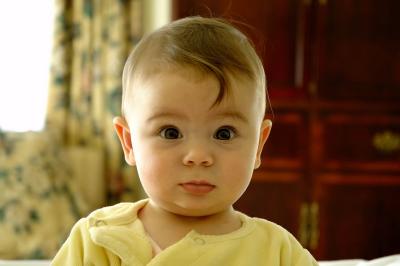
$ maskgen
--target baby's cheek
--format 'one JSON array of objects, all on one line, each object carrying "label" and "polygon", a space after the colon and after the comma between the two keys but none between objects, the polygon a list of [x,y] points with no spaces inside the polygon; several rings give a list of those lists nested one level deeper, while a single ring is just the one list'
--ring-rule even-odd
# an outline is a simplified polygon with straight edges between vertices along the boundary
[{"label": "baby's cheek", "polygon": [[166,179],[169,172],[168,163],[168,161],[164,160],[154,157],[153,158],[149,157],[150,158],[145,161],[144,160],[139,168],[138,166],[138,172],[142,179],[143,178],[145,182],[150,183],[157,183],[155,184],[162,182]]},{"label": "baby's cheek", "polygon": [[246,186],[249,182],[253,173],[253,169],[254,159],[249,157],[246,161],[245,157],[241,157],[244,159],[238,159],[232,160],[230,164],[225,166],[225,168],[224,172],[227,173],[224,175],[232,181],[235,185],[240,186]]}]

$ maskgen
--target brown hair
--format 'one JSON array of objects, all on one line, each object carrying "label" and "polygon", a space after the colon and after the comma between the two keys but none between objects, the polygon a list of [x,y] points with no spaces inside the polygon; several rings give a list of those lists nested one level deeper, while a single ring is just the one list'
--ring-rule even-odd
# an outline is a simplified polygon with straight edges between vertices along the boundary
[{"label": "brown hair", "polygon": [[225,96],[229,91],[229,75],[239,74],[248,78],[254,85],[257,91],[261,92],[262,100],[261,100],[263,111],[265,111],[266,80],[262,63],[251,43],[245,35],[232,25],[225,20],[214,18],[205,18],[196,16],[177,20],[155,31],[149,35],[144,37],[137,45],[128,58],[123,71],[123,84],[122,113],[124,114],[127,96],[134,80],[134,76],[139,73],[146,77],[171,66],[188,66],[205,73],[213,74],[217,79],[220,85],[220,90],[215,103],[218,104]]}]

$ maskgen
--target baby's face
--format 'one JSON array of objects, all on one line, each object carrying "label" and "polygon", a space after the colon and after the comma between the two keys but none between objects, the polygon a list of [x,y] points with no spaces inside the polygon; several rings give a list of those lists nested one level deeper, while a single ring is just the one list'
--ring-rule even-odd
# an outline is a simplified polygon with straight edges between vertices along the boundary
[{"label": "baby's face", "polygon": [[263,142],[260,138],[262,134],[262,117],[255,90],[246,82],[233,78],[228,94],[220,104],[213,106],[219,91],[219,84],[213,76],[196,74],[193,70],[180,70],[161,72],[145,80],[137,80],[126,111],[130,129],[134,160],[144,189],[153,202],[167,211],[186,216],[202,216],[217,213],[228,209],[242,195],[249,183],[259,154],[262,148]]}]

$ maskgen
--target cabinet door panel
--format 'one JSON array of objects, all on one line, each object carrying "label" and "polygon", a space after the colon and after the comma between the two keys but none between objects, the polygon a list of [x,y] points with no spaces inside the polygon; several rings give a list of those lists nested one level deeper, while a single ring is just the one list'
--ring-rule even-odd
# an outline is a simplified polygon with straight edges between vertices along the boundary
[{"label": "cabinet door panel", "polygon": [[316,77],[318,77],[318,92],[321,97],[329,99],[343,99],[400,101],[400,36],[398,14],[400,7],[400,2],[396,0],[375,1],[353,0],[327,0],[318,3],[326,3],[318,5],[317,36],[318,43],[316,52],[317,56]]},{"label": "cabinet door panel", "polygon": [[[319,187],[319,239],[318,248],[314,251],[319,259],[341,259],[360,258],[371,259],[400,252],[400,212],[400,201],[397,199],[400,194],[400,183],[397,178],[375,176],[358,179],[350,176],[333,176],[321,176],[322,180]],[[376,180],[369,184],[364,180]],[[351,182],[355,179],[361,182]],[[383,182],[379,180],[388,180]]]}]

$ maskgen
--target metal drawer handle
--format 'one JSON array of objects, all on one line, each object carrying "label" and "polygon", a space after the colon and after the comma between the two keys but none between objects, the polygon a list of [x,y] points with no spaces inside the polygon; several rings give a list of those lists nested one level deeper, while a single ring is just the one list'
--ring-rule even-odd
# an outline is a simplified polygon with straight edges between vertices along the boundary
[{"label": "metal drawer handle", "polygon": [[397,134],[390,131],[385,131],[380,133],[376,133],[373,138],[373,145],[375,148],[377,150],[384,153],[391,153],[400,149],[400,134]]}]

